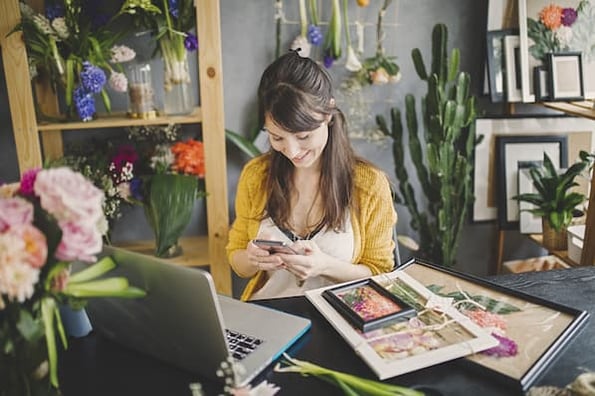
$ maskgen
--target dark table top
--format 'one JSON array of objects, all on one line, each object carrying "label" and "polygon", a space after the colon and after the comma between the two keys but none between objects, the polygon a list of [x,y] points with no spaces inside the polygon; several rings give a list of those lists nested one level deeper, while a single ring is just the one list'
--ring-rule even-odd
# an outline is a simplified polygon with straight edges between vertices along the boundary
[{"label": "dark table top", "polygon": [[[190,395],[189,382],[202,382],[207,395],[223,393],[219,386],[194,375],[128,349],[91,333],[88,337],[70,340],[69,349],[60,355],[60,380],[64,396],[125,395]],[[312,319],[312,327],[309,332],[287,351],[292,357],[375,380],[375,375],[342,338],[304,297],[296,297],[263,301],[261,304]],[[495,283],[594,314],[593,302],[595,298],[595,267],[578,268],[498,276],[489,279]],[[519,392],[506,387],[484,373],[464,364],[459,360],[441,364],[396,377],[386,382],[423,389],[430,395],[511,395]],[[535,385],[553,385],[563,387],[584,371],[595,370],[595,326],[591,317],[584,327],[561,351],[557,357],[538,380]],[[275,373],[270,365],[254,382],[264,379],[281,387],[280,395],[306,394],[317,395],[342,395],[338,389],[315,378],[303,377],[294,373]]]}]

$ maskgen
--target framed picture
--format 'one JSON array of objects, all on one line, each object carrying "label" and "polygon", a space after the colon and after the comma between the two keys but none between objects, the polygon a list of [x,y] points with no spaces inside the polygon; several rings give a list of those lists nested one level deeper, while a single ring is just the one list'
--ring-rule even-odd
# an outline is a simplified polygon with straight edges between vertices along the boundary
[{"label": "framed picture", "polygon": [[[518,203],[519,205],[519,229],[521,234],[536,234],[542,232],[542,224],[541,217],[527,211],[535,206],[528,202],[522,201]],[[523,167],[519,165],[518,174],[518,194],[532,193],[536,192],[529,170],[530,170],[530,166]],[[541,167],[542,161],[536,161],[534,164]]]},{"label": "framed picture", "polygon": [[519,56],[519,35],[506,35],[504,38],[505,78],[505,84],[506,102],[520,102],[522,99],[522,95],[519,71],[520,73]]},{"label": "framed picture", "polygon": [[[560,0],[554,4],[549,0],[518,0],[518,7],[520,44],[521,80],[523,102],[535,102],[535,90],[531,73],[536,66],[546,66],[548,53],[571,52],[577,52],[582,53],[584,98],[591,99],[595,98],[595,5],[591,2],[584,2],[580,0]],[[568,8],[573,10],[572,14],[577,16],[563,21],[561,15],[555,7]],[[546,17],[543,21],[541,15]]]},{"label": "framed picture", "polygon": [[497,140],[498,210],[498,225],[500,229],[514,229],[519,227],[519,204],[513,197],[518,194],[518,171],[520,162],[539,161],[543,159],[545,152],[550,158],[556,168],[567,167],[567,138],[563,136],[499,136]]},{"label": "framed picture", "polygon": [[416,312],[412,307],[386,290],[371,279],[366,279],[326,290],[321,294],[333,307],[357,328],[364,332],[370,331],[410,317],[415,316]]},{"label": "framed picture", "polygon": [[[473,184],[475,199],[473,205],[472,218],[474,222],[480,222],[493,221],[497,219],[497,184],[495,160],[496,154],[496,137],[501,136],[532,135],[561,135],[567,137],[569,162],[573,162],[578,156],[580,150],[595,151],[595,121],[580,117],[552,116],[547,115],[537,116],[529,117],[476,118],[476,130],[477,136],[483,135],[483,139],[475,146]],[[585,194],[588,190],[588,182],[580,187]]]},{"label": "framed picture", "polygon": [[550,84],[548,70],[545,66],[538,66],[533,68],[533,81],[536,101],[545,101],[550,99],[549,92],[550,88],[549,85]]},{"label": "framed picture", "polygon": [[498,348],[474,354],[458,361],[518,390],[527,391],[544,372],[560,352],[573,338],[586,323],[589,315],[584,311],[565,306],[495,284],[482,279],[428,263],[418,259],[411,259],[397,270],[406,273],[440,296],[453,299],[456,307],[473,321],[488,329],[496,329],[501,344]]},{"label": "framed picture", "polygon": [[489,90],[491,101],[495,103],[505,101],[505,81],[504,77],[505,73],[504,46],[503,40],[505,36],[518,35],[518,30],[508,29],[504,30],[495,30],[487,32],[487,66],[489,86]]},{"label": "framed picture", "polygon": [[558,100],[562,101],[571,100],[582,100],[584,96],[583,83],[582,58],[581,53],[572,52],[574,53],[548,53],[548,60],[549,82],[550,86],[549,93],[551,91],[550,100],[554,101]]}]

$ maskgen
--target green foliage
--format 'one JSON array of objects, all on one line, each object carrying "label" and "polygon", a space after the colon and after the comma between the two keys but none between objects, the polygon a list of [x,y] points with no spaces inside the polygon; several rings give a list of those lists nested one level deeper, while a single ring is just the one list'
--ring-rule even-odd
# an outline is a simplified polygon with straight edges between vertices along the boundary
[{"label": "green foliage", "polygon": [[393,138],[393,154],[395,161],[395,172],[399,182],[399,191],[394,201],[405,205],[411,214],[411,227],[419,233],[420,253],[432,261],[447,266],[454,265],[459,237],[470,205],[474,197],[471,183],[473,167],[472,155],[476,144],[474,125],[476,114],[475,97],[469,93],[470,79],[468,72],[459,72],[460,53],[458,49],[453,49],[448,60],[447,55],[447,27],[442,24],[436,24],[432,34],[432,55],[431,68],[427,71],[419,48],[412,49],[412,59],[419,78],[427,83],[427,93],[421,100],[423,127],[423,137],[420,136],[415,97],[408,93],[405,98],[405,118],[408,130],[409,153],[426,202],[426,208],[419,207],[404,160],[403,128],[400,109],[391,108],[391,129],[382,115],[377,115],[377,125],[384,134]]},{"label": "green foliage", "polygon": [[564,173],[559,174],[548,155],[544,152],[543,167],[533,167],[529,170],[534,186],[537,191],[536,193],[527,193],[518,195],[512,198],[521,201],[528,202],[536,206],[535,208],[526,210],[538,216],[546,217],[554,229],[558,231],[568,226],[572,220],[574,209],[586,199],[585,195],[570,190],[579,184],[575,182],[575,178],[585,171],[591,162],[592,156],[582,150],[580,155],[580,159],[571,166]]},{"label": "green foliage", "polygon": [[225,129],[226,139],[233,143],[237,147],[250,158],[254,158],[262,153],[259,148],[255,146],[254,141],[258,134],[258,130],[252,137],[248,138],[241,135],[236,132]]}]

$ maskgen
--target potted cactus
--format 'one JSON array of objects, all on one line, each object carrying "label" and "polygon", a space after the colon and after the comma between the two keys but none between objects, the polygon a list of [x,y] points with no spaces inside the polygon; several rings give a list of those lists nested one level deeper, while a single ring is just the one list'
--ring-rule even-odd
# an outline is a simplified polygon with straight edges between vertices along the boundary
[{"label": "potted cactus", "polygon": [[[412,58],[417,74],[427,85],[427,94],[421,98],[423,132],[419,132],[415,97],[409,93],[405,98],[405,116],[408,129],[409,151],[425,199],[417,201],[404,160],[403,128],[400,109],[391,108],[391,129],[382,115],[376,117],[378,127],[384,134],[393,138],[393,155],[395,159],[395,171],[399,184],[399,191],[395,196],[396,204],[405,204],[411,215],[411,227],[419,233],[420,254],[433,262],[447,266],[454,266],[460,233],[465,222],[467,211],[474,197],[472,187],[473,153],[476,142],[474,124],[476,116],[475,97],[469,93],[470,77],[468,73],[459,71],[459,50],[454,48],[447,60],[447,27],[443,24],[438,24],[433,27],[431,69],[427,72],[419,48],[412,49]],[[425,201],[425,207],[418,206]]]},{"label": "potted cactus", "polygon": [[549,250],[567,250],[567,237],[566,230],[573,218],[578,206],[585,201],[586,195],[572,190],[578,184],[575,180],[588,166],[591,161],[591,155],[581,150],[580,159],[562,173],[556,169],[548,155],[544,151],[543,165],[539,167],[532,167],[529,171],[534,186],[537,192],[518,195],[512,198],[533,204],[534,208],[526,210],[542,218],[543,246]]}]

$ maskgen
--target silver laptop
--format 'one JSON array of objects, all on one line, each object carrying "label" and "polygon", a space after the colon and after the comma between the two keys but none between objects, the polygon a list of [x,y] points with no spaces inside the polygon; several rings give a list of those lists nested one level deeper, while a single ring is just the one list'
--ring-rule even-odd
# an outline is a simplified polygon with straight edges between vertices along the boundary
[{"label": "silver laptop", "polygon": [[[146,291],[147,297],[136,299],[97,298],[89,301],[87,311],[95,331],[116,342],[205,377],[223,381],[215,375],[222,362],[231,356],[246,370],[238,370],[235,374],[235,386],[243,386],[249,382],[303,335],[312,326],[308,319],[226,297],[217,295],[212,278],[208,272],[198,269],[179,266],[148,256],[113,247],[106,246],[100,256],[111,255],[118,267],[108,274],[126,276],[131,284]],[[239,340],[232,340],[230,336],[238,334]]]}]

